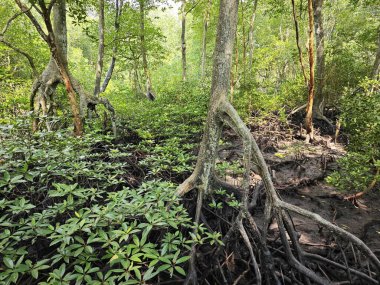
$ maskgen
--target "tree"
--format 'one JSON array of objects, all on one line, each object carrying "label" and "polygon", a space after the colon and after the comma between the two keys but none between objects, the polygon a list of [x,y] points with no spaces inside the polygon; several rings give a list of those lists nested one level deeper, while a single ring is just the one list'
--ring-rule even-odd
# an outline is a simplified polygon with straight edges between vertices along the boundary
[{"label": "tree", "polygon": [[154,100],[154,96],[152,92],[152,85],[150,73],[148,64],[147,55],[147,51],[145,37],[145,13],[146,15],[145,2],[147,0],[139,0],[140,22],[140,38],[141,50],[142,62],[146,84],[145,83],[146,89],[146,95],[148,99],[153,100]]},{"label": "tree", "polygon": [[185,81],[186,81],[186,74],[187,70],[186,61],[186,17],[187,13],[185,7],[186,9],[186,0],[181,0],[182,3],[181,8],[181,41],[182,61],[182,80]]},{"label": "tree", "polygon": [[376,52],[374,64],[372,70],[371,77],[374,79],[379,80],[380,78],[379,76],[380,72],[380,27],[378,30],[377,51],[378,52]]},{"label": "tree", "polygon": [[212,0],[208,0],[204,15],[203,27],[202,40],[201,62],[201,78],[203,78],[205,74],[206,63],[207,49],[207,35],[210,18],[210,12],[212,5]]},{"label": "tree", "polygon": [[[197,204],[195,218],[195,222],[199,224],[204,194],[212,193],[213,189],[222,188],[232,191],[241,197],[241,206],[239,214],[230,229],[233,233],[236,229],[240,233],[248,250],[255,273],[257,284],[261,284],[264,275],[268,284],[280,284],[280,280],[273,269],[274,263],[271,252],[267,244],[267,230],[273,218],[278,224],[281,240],[289,265],[303,276],[305,284],[313,283],[322,284],[332,284],[329,280],[306,267],[305,262],[306,254],[299,244],[298,238],[292,222],[287,212],[293,212],[310,219],[331,231],[342,239],[346,239],[361,250],[370,259],[376,270],[380,273],[380,262],[374,254],[360,239],[322,218],[316,214],[281,200],[274,187],[266,164],[261,152],[249,130],[228,100],[229,81],[237,26],[237,17],[239,0],[221,0],[214,57],[213,71],[210,102],[203,137],[194,171],[177,189],[178,195],[182,196],[194,188],[198,190]],[[242,188],[238,189],[222,181],[215,173],[215,164],[218,153],[218,144],[222,133],[223,125],[230,127],[243,140],[243,158],[244,174]],[[266,196],[265,205],[265,219],[261,230],[257,225],[254,217],[248,209],[250,188],[249,188],[252,166],[261,177]],[[186,283],[197,284],[197,276],[195,267],[196,247],[192,246],[190,269]],[[244,218],[247,222],[250,231],[254,233],[256,247],[252,246],[243,223]],[[329,265],[336,263],[324,258]],[[259,256],[261,260],[259,265],[257,261]],[[312,30],[313,25],[309,25]]]},{"label": "tree", "polygon": [[[32,109],[34,104],[37,93],[39,94],[36,111],[41,107],[44,113],[48,114],[54,109],[53,102],[54,100],[53,95],[58,84],[63,83],[66,88],[73,116],[74,126],[74,134],[78,136],[82,135],[84,131],[83,122],[88,108],[94,108],[98,104],[103,104],[111,114],[114,134],[116,133],[115,114],[113,107],[106,98],[97,98],[85,93],[78,81],[70,75],[68,66],[67,51],[66,5],[66,0],[59,0],[51,2],[47,6],[44,1],[38,1],[38,8],[34,3],[32,6],[42,17],[44,25],[42,25],[32,13],[30,8],[26,7],[20,0],[14,0],[22,12],[27,16],[42,38],[48,44],[51,54],[51,58],[43,73],[36,80],[33,86],[30,102]],[[76,95],[79,95],[80,101],[80,106],[77,101]],[[53,10],[53,24],[51,20],[51,13]],[[49,107],[44,103],[49,100]],[[36,129],[38,121],[33,124]],[[47,32],[43,31],[45,27]]]},{"label": "tree", "polygon": [[120,19],[123,9],[124,1],[122,0],[116,0],[115,5],[115,12],[114,31],[115,35],[113,39],[113,46],[112,51],[111,62],[107,71],[105,78],[101,87],[100,92],[104,92],[106,89],[112,76],[115,67],[116,61],[116,57],[118,50],[119,43],[118,42],[118,38],[120,27]]},{"label": "tree", "polygon": [[95,74],[96,77],[95,82],[94,92],[94,96],[99,96],[101,90],[100,86],[101,82],[101,78],[103,69],[104,47],[104,30],[105,26],[104,11],[104,0],[99,0],[98,3],[98,9],[99,7],[98,15],[99,13],[98,26],[99,41],[98,48],[98,57]]},{"label": "tree", "polygon": [[306,130],[307,134],[306,141],[314,140],[313,117],[314,91],[314,51],[314,21],[313,8],[313,4],[312,0],[308,0],[308,21],[309,25],[308,38],[308,46],[309,68],[308,93],[308,98],[306,110],[305,125]]},{"label": "tree", "polygon": [[250,21],[249,32],[248,39],[249,47],[249,51],[248,70],[250,74],[252,70],[253,59],[254,43],[254,30],[255,26],[256,12],[257,8],[258,0],[254,0],[254,2],[251,16]]},{"label": "tree", "polygon": [[323,0],[313,0],[314,21],[315,29],[316,53],[316,72],[315,76],[316,82],[316,86],[314,102],[313,107],[313,117],[319,119],[323,119],[327,120],[324,116],[324,108],[325,104],[324,95],[323,91],[325,83],[325,50],[324,46],[325,38],[324,34],[323,17]]}]

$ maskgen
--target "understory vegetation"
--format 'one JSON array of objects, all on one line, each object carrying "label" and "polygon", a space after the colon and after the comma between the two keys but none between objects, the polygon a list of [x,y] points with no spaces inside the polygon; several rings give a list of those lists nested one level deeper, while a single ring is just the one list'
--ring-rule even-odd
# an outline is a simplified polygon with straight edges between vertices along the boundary
[{"label": "understory vegetation", "polygon": [[[269,1],[189,0],[168,1],[150,0],[57,0],[53,1],[3,0],[0,9],[0,174],[0,284],[323,284],[380,284],[380,254],[378,210],[364,204],[379,200],[380,172],[380,7],[376,1],[322,0]],[[339,220],[348,210],[369,211],[361,232],[351,229],[350,218]],[[222,13],[218,10],[231,6],[236,9],[236,29],[234,33],[232,10]],[[313,112],[310,126],[307,121],[309,111]],[[328,205],[320,198],[335,199]],[[224,49],[217,46],[233,42]],[[228,80],[220,80],[222,71]]]}]

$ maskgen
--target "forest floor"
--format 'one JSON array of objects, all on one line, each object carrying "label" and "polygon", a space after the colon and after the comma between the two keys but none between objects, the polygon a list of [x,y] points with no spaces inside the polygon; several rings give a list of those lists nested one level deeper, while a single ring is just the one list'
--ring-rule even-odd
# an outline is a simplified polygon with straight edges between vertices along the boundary
[{"label": "forest floor", "polygon": [[[348,194],[338,191],[326,182],[325,178],[338,167],[336,160],[345,154],[345,142],[346,138],[342,137],[335,143],[334,134],[323,121],[317,126],[315,141],[311,144],[306,144],[299,134],[303,131],[294,122],[280,123],[275,117],[267,121],[259,127],[251,127],[253,135],[262,151],[273,178],[274,185],[283,200],[318,214],[327,220],[356,235],[366,243],[376,255],[380,258],[380,196],[377,191],[373,191],[354,201],[345,200]],[[300,216],[293,215],[293,222],[300,236],[300,244],[310,252],[326,254],[329,248],[336,246],[331,240],[331,236],[315,223]],[[227,130],[224,135],[230,138],[234,142],[227,148],[223,148],[219,155],[221,160],[235,160],[242,156],[241,150],[242,142]],[[240,177],[232,173],[225,177],[226,182],[240,186]],[[257,184],[261,178],[253,173],[251,177],[251,184]],[[275,223],[269,227],[273,234],[278,231]]]}]

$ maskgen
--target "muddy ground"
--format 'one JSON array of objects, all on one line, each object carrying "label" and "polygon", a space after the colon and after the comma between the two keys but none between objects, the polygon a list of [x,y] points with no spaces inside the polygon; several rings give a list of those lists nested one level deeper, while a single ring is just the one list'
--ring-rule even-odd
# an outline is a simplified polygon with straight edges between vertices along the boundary
[{"label": "muddy ground", "polygon": [[[334,139],[334,133],[325,128],[316,129],[316,140],[310,144],[306,144],[300,134],[303,130],[298,130],[297,126],[282,125],[277,123],[266,122],[263,127],[257,128],[253,127],[252,132],[262,151],[273,178],[274,184],[282,199],[293,204],[317,213],[324,218],[359,237],[380,257],[380,192],[375,190],[353,203],[344,199],[349,193],[338,192],[333,186],[326,183],[325,179],[330,173],[338,168],[337,159],[345,154],[345,138]],[[326,252],[332,245],[329,234],[315,223],[300,216],[293,215],[293,221],[300,235],[300,243],[310,251],[318,253]],[[228,146],[222,147],[219,153],[221,161],[225,160],[230,161],[239,160],[241,156],[242,142],[235,137],[232,132],[226,131],[223,137],[228,137],[231,142]],[[238,175],[231,174],[225,177],[226,182],[239,187],[241,180]],[[260,177],[252,173],[252,184],[259,182]],[[269,228],[275,232],[277,228],[275,223]]]}]

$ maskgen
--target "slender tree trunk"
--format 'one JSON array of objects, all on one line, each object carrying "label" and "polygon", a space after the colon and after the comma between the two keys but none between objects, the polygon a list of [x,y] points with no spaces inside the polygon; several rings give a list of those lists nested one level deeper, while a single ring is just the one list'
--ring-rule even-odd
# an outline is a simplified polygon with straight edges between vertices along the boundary
[{"label": "slender tree trunk", "polygon": [[123,4],[123,0],[116,0],[115,6],[116,5],[115,21],[114,25],[115,31],[114,41],[113,45],[111,62],[106,74],[105,78],[100,90],[101,93],[105,91],[110,81],[115,67],[116,61],[116,56],[118,48],[118,42],[117,44],[119,30],[120,28],[120,24],[119,20],[122,12]]},{"label": "slender tree trunk", "polygon": [[309,64],[310,72],[309,81],[308,96],[308,100],[306,109],[305,126],[307,134],[307,141],[313,140],[313,121],[312,123],[313,115],[314,91],[314,26],[313,7],[312,0],[308,0],[308,17],[309,27],[308,46]]},{"label": "slender tree trunk", "polygon": [[185,81],[186,81],[187,72],[186,57],[186,9],[185,11],[186,4],[186,0],[182,0],[181,11],[181,41],[182,61],[182,80]]},{"label": "slender tree trunk", "polygon": [[206,8],[204,19],[203,31],[202,38],[202,43],[201,62],[201,78],[203,78],[205,74],[206,63],[207,49],[207,34],[210,16],[210,12],[212,4],[212,0],[208,0],[208,2]]},{"label": "slender tree trunk", "polygon": [[246,59],[247,45],[246,40],[245,21],[245,5],[243,0],[241,0],[241,5],[240,3],[241,9],[241,15],[242,21],[241,19],[242,33],[242,56],[243,74],[243,84],[245,87],[246,79]]},{"label": "slender tree trunk", "polygon": [[299,40],[299,28],[296,11],[295,5],[295,1],[293,0],[291,0],[292,6],[293,18],[295,27],[295,31],[296,41],[298,52],[301,69],[304,79],[306,86],[308,86],[308,80],[306,74],[305,68],[303,62],[303,56],[302,51]]},{"label": "slender tree trunk", "polygon": [[252,14],[250,20],[249,32],[248,39],[249,50],[248,69],[249,74],[251,75],[252,67],[253,63],[254,43],[254,29],[255,25],[256,13],[257,8],[258,0],[254,0],[253,9]]},{"label": "slender tree trunk", "polygon": [[313,107],[313,117],[318,118],[322,118],[324,117],[323,113],[325,104],[324,96],[323,92],[325,80],[325,64],[324,41],[323,14],[323,0],[313,0],[314,12],[315,37],[316,41],[316,86],[314,102]]},{"label": "slender tree trunk", "polygon": [[380,29],[379,27],[378,34],[378,46],[375,58],[375,60],[372,71],[371,76],[373,79],[380,80]]},{"label": "slender tree trunk", "polygon": [[98,56],[95,75],[96,75],[94,92],[94,96],[99,96],[100,92],[100,88],[102,72],[103,68],[104,48],[104,28],[105,24],[104,13],[104,0],[99,0],[98,3],[99,9],[98,14],[99,12],[98,23],[98,32],[99,36],[98,51]]},{"label": "slender tree trunk", "polygon": [[230,87],[230,77],[233,54],[233,50],[236,34],[237,18],[238,6],[239,0],[221,0],[220,3],[219,21],[217,31],[217,36],[214,54],[213,73],[212,80],[211,95],[208,114],[203,137],[197,162],[193,175],[180,186],[179,193],[184,193],[193,188],[196,184],[200,183],[200,189],[206,193],[210,191],[209,177],[213,174],[215,167],[215,162],[217,154],[217,147],[221,132],[222,123],[219,117],[220,108],[226,100]]},{"label": "slender tree trunk", "polygon": [[152,86],[149,69],[148,65],[146,48],[145,37],[145,0],[140,0],[140,33],[141,51],[142,59],[144,74],[146,82],[146,95],[149,99],[151,93],[152,87]]}]

